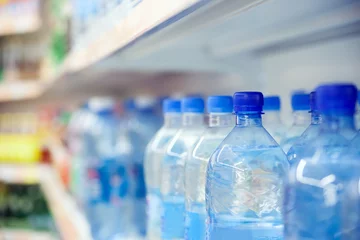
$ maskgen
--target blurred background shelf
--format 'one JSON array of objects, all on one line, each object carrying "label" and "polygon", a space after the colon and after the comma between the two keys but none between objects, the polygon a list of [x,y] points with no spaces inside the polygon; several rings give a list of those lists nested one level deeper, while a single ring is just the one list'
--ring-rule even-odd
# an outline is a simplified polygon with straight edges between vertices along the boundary
[{"label": "blurred background shelf", "polygon": [[3,240],[54,240],[58,239],[56,238],[52,235],[48,233],[39,232],[35,231],[23,230],[1,229],[0,232],[0,238]]},{"label": "blurred background shelf", "polygon": [[1,83],[0,84],[0,102],[4,102],[21,100],[25,100],[34,99],[38,97],[42,94],[45,89],[46,85],[39,80],[32,80],[28,81],[5,81]]},{"label": "blurred background shelf", "polygon": [[[353,82],[358,71],[351,67],[356,63],[344,67],[350,62],[360,62],[357,57],[360,53],[360,3],[355,0],[340,1],[336,0],[302,1],[275,0],[271,1],[231,0],[192,0],[172,2],[159,0],[149,1],[124,1],[90,24],[86,31],[72,36],[71,45],[67,54],[61,53],[62,59],[52,70],[41,76],[50,79],[48,88],[34,87],[25,94],[11,94],[4,99],[33,99],[27,103],[58,102],[60,98],[68,100],[78,100],[94,95],[113,95],[124,97],[128,94],[170,94],[182,91],[202,92],[206,94],[215,90],[225,93],[232,91],[234,87],[260,90],[270,93],[274,91],[273,86],[286,82],[281,94],[288,94],[291,88],[305,88],[325,81],[346,78]],[[332,75],[323,67],[336,65],[338,69],[332,67]],[[56,47],[50,60],[59,55]],[[309,68],[316,72],[313,76],[308,76]],[[309,58],[318,65],[317,69],[310,63]],[[211,82],[205,90],[202,84]]]},{"label": "blurred background shelf", "polygon": [[[35,184],[36,183],[40,184],[55,220],[56,225],[63,239],[91,239],[90,230],[87,221],[74,200],[66,190],[57,173],[52,167],[45,165],[26,165],[4,164],[0,164],[0,181],[7,183]],[[15,232],[9,232],[13,234],[18,234]]]},{"label": "blurred background shelf", "polygon": [[0,36],[9,35],[23,34],[25,33],[34,32],[40,28],[42,23],[40,8],[41,0],[24,0],[22,1],[0,1]]}]

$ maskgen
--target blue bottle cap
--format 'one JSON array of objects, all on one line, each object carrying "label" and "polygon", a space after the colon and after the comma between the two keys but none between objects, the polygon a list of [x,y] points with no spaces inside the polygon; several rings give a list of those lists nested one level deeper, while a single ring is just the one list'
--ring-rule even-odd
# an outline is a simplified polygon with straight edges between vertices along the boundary
[{"label": "blue bottle cap", "polygon": [[264,97],[264,103],[263,110],[266,111],[279,111],[281,107],[281,103],[280,98],[279,96],[266,96],[268,97]]},{"label": "blue bottle cap", "polygon": [[89,110],[89,104],[90,103],[86,102],[81,105],[81,109]]},{"label": "blue bottle cap", "polygon": [[135,105],[135,100],[133,98],[129,98],[125,100],[124,101],[124,107],[126,111],[131,111],[135,110],[136,106]]},{"label": "blue bottle cap", "polygon": [[236,92],[233,97],[234,105],[234,111],[235,113],[242,112],[261,112],[263,108],[264,102],[263,94],[260,92]]},{"label": "blue bottle cap", "polygon": [[181,111],[185,113],[204,113],[204,101],[202,98],[198,97],[186,97],[182,99],[181,104]]},{"label": "blue bottle cap", "polygon": [[207,107],[208,113],[232,113],[233,109],[233,100],[231,96],[209,96],[207,100]]},{"label": "blue bottle cap", "polygon": [[88,105],[90,110],[98,114],[106,114],[113,113],[115,109],[115,100],[109,97],[94,97],[89,100]]},{"label": "blue bottle cap", "polygon": [[337,113],[354,115],[357,98],[357,87],[353,84],[325,84],[317,87],[316,90],[316,103],[318,108],[321,113],[326,114],[337,114]]},{"label": "blue bottle cap", "polygon": [[181,111],[181,102],[180,100],[170,99],[169,98],[163,101],[163,113],[180,113]]},{"label": "blue bottle cap", "polygon": [[360,89],[358,92],[358,104],[360,104]]},{"label": "blue bottle cap", "polygon": [[293,111],[303,111],[310,110],[310,99],[309,94],[300,92],[295,92],[294,94],[293,92],[291,99],[291,103]]}]

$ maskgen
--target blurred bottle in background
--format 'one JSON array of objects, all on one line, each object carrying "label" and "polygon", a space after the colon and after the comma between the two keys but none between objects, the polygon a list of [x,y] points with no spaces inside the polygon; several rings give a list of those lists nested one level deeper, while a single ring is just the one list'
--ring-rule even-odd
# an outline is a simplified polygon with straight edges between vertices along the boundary
[{"label": "blurred bottle in background", "polygon": [[310,101],[311,123],[301,136],[297,139],[293,145],[289,150],[287,154],[288,159],[291,165],[297,159],[301,159],[302,154],[306,152],[305,145],[310,143],[308,142],[314,140],[319,133],[320,129],[320,125],[322,122],[322,118],[319,112],[318,108],[316,104],[316,92],[311,92],[310,95]]},{"label": "blurred bottle in background", "polygon": [[146,222],[146,188],[144,174],[144,160],[146,147],[152,138],[154,136],[161,126],[162,121],[161,117],[157,114],[157,108],[156,110],[157,103],[155,98],[145,97],[137,97],[139,98],[127,100],[125,104],[127,112],[127,134],[132,147],[131,160],[131,178],[133,201],[133,206],[134,216],[133,222],[135,225],[137,234],[141,236],[145,236],[147,223]]},{"label": "blurred bottle in background", "polygon": [[87,177],[86,181],[87,207],[88,218],[92,228],[94,239],[98,239],[102,240],[127,238],[130,233],[132,222],[132,213],[130,189],[129,164],[130,159],[120,156],[118,148],[119,142],[119,138],[117,129],[119,128],[119,119],[115,112],[115,103],[113,99],[109,98],[92,98],[89,103],[89,107],[95,114],[90,126],[85,136],[85,149],[88,155],[86,156],[87,172]]},{"label": "blurred bottle in background", "polygon": [[185,164],[189,155],[199,137],[203,132],[205,128],[204,121],[204,102],[202,98],[198,97],[187,97],[181,100],[182,118],[182,127],[170,141],[166,151],[166,153],[162,162],[161,183],[161,194],[163,202],[162,229],[162,239],[184,239],[185,195],[184,180]]},{"label": "blurred bottle in background", "polygon": [[295,92],[292,96],[291,101],[293,112],[293,122],[291,127],[287,130],[285,135],[281,141],[280,145],[286,154],[290,148],[297,140],[310,124],[311,122],[311,117],[309,113],[310,109],[310,103],[309,94],[299,92]]},{"label": "blurred bottle in background", "polygon": [[70,174],[71,180],[71,190],[76,200],[81,207],[85,206],[84,205],[85,197],[86,193],[84,188],[86,179],[86,153],[83,151],[86,151],[84,144],[86,131],[88,131],[90,127],[88,123],[90,117],[92,117],[88,104],[86,103],[73,113],[70,120],[68,127],[68,132],[67,136],[68,148],[71,154],[72,159],[71,160]]},{"label": "blurred bottle in background", "polygon": [[323,119],[319,126],[318,134],[304,143],[298,158],[291,166],[286,186],[284,204],[285,238],[290,239],[358,239],[359,235],[360,205],[359,190],[360,165],[358,159],[346,157],[350,141],[344,135],[343,126],[344,119],[354,118],[357,91],[355,86],[350,84],[331,84],[319,86],[316,90],[316,105]]},{"label": "blurred bottle in background", "polygon": [[277,142],[280,143],[281,139],[284,137],[285,133],[285,128],[281,120],[280,112],[281,108],[281,104],[280,97],[278,96],[269,96],[264,98],[264,105],[263,109],[265,113],[263,116],[263,124],[266,129]]},{"label": "blurred bottle in background", "polygon": [[147,239],[152,240],[161,240],[161,222],[162,202],[160,192],[161,176],[162,168],[161,163],[165,153],[166,148],[169,142],[174,136],[181,126],[182,119],[181,110],[181,104],[180,100],[168,99],[163,101],[164,124],[160,130],[156,134],[148,145],[147,147],[144,165],[145,169],[145,176],[147,191],[147,213],[148,217],[147,228]]},{"label": "blurred bottle in background", "polygon": [[358,91],[358,97],[357,102],[358,100],[357,107],[356,122],[356,127],[359,131],[360,127],[360,91]]},{"label": "blurred bottle in background", "polygon": [[235,123],[232,113],[233,107],[232,96],[210,96],[207,101],[207,108],[209,115],[208,124],[209,122],[209,127],[208,127],[194,146],[191,154],[186,161],[185,166],[185,187],[186,203],[185,232],[185,239],[194,240],[205,240],[206,232],[206,217],[205,194],[206,172],[209,159],[211,155],[233,128]]},{"label": "blurred bottle in background", "polygon": [[283,224],[281,211],[283,192],[283,182],[287,175],[288,169],[288,162],[284,153],[276,142],[263,127],[261,117],[263,106],[263,95],[259,92],[239,92],[234,94],[234,111],[237,116],[235,127],[211,156],[207,171],[206,194],[206,204],[208,215],[207,239],[212,240],[225,239],[229,240],[242,239],[283,239]]}]

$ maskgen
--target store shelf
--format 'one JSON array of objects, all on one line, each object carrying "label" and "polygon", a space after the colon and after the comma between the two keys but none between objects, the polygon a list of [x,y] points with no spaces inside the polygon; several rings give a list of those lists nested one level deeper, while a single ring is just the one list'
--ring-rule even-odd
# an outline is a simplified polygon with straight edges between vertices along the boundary
[{"label": "store shelf", "polygon": [[26,33],[33,32],[37,30],[41,27],[42,22],[40,14],[40,10],[41,0],[27,0],[25,1],[0,1],[0,36],[9,35],[21,34]]},{"label": "store shelf", "polygon": [[37,80],[29,80],[27,81],[5,81],[1,83],[0,84],[0,102],[14,101],[19,100],[25,100],[34,99],[38,97],[42,94],[45,89],[45,84],[42,83]]},{"label": "store shelf", "polygon": [[75,239],[84,240],[91,239],[90,228],[82,213],[81,213],[74,200],[66,191],[57,173],[50,166],[42,165],[4,165],[0,165],[0,180],[2,181],[14,183],[39,183],[43,190],[49,205],[59,231],[61,234],[63,239]]},{"label": "store shelf", "polygon": [[10,17],[8,16],[4,17],[0,16],[0,36],[8,35],[21,34],[26,33],[33,32],[37,30],[41,27],[41,20],[39,16],[31,15],[26,16],[25,14],[25,16],[17,17]]},{"label": "store shelf", "polygon": [[[79,40],[67,57],[58,76],[53,76],[50,87],[33,94],[6,96],[5,99],[30,99],[39,98],[48,101],[54,98],[63,99],[79,98],[94,95],[116,95],[148,90],[156,94],[167,88],[184,90],[191,81],[192,91],[201,91],[202,84],[198,83],[198,79],[210,78],[215,79],[227,79],[230,74],[241,76],[242,80],[252,79],[240,84],[248,89],[259,89],[264,87],[264,69],[268,68],[265,58],[280,53],[327,43],[336,40],[360,36],[360,3],[356,0],[320,0],[316,1],[310,0],[187,0],[181,1],[150,0],[146,1],[125,1],[108,15],[94,22],[85,35],[79,36]],[[219,84],[209,85],[209,91],[218,89]],[[273,85],[279,84],[278,79],[271,79]]]},{"label": "store shelf", "polygon": [[172,17],[185,15],[201,5],[193,5],[196,3],[206,2],[203,0],[189,0],[177,1],[157,0],[143,1],[124,1],[110,14],[97,22],[80,41],[77,45],[79,46],[76,50],[71,53],[66,64],[66,68],[70,71],[76,71],[95,63],[117,50],[122,48],[131,42],[149,32],[150,30],[160,26],[164,22]]},{"label": "store shelf", "polygon": [[24,230],[1,229],[0,229],[0,239],[5,240],[56,240],[56,238],[50,234],[48,233],[32,231]]},{"label": "store shelf", "polygon": [[[298,1],[294,0],[275,0],[271,1],[257,0],[245,0],[181,1],[177,4],[159,0],[141,1],[125,18],[119,19],[110,16],[93,28],[94,32],[103,34],[90,34],[69,56],[66,63],[66,68],[69,72],[78,71],[90,66],[104,70],[148,70],[163,71],[170,70],[235,72],[244,71],[235,63],[244,58],[255,58],[265,52],[276,51],[289,48],[349,35],[359,33],[360,13],[360,5],[358,1],[352,0],[345,1],[329,0],[320,0],[315,3],[311,0]],[[110,30],[104,32],[101,28]]]}]

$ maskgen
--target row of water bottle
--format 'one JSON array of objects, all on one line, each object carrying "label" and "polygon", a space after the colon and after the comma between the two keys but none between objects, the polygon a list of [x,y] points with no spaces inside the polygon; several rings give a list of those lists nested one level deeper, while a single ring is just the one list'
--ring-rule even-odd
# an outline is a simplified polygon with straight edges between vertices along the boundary
[{"label": "row of water bottle", "polygon": [[280,101],[278,97],[264,98],[261,92],[237,92],[232,96],[210,96],[207,100],[207,114],[205,119],[205,103],[201,97],[187,97],[180,100],[168,99],[163,103],[164,124],[148,145],[145,156],[145,175],[147,190],[148,215],[147,234],[148,239],[233,240],[237,239],[252,240],[273,240],[288,239],[305,240],[360,239],[360,138],[355,127],[355,113],[357,97],[357,88],[351,84],[328,84],[319,86],[310,94],[294,93],[292,97],[292,105],[294,112],[294,122],[290,129],[284,128],[279,120]]},{"label": "row of water bottle", "polygon": [[140,239],[144,237],[146,232],[146,190],[144,178],[143,163],[144,154],[146,146],[162,124],[162,117],[158,107],[158,103],[152,99],[144,98],[126,101],[121,106],[114,99],[103,97],[97,97],[89,100],[77,111],[73,115],[69,124],[68,131],[69,135],[68,144],[73,157],[71,165],[71,189],[88,220],[91,228],[93,239],[97,240],[128,239]]}]

